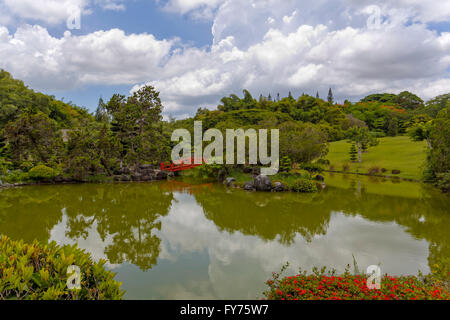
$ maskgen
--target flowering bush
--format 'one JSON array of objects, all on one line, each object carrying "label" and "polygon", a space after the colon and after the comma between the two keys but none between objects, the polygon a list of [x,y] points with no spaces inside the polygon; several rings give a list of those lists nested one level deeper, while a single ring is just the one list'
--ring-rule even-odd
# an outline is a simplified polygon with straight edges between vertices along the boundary
[{"label": "flowering bush", "polygon": [[273,273],[273,279],[266,282],[269,287],[268,291],[264,292],[265,297],[270,300],[446,300],[450,299],[450,293],[448,289],[427,277],[419,276],[410,276],[394,277],[386,275],[382,277],[380,289],[369,289],[367,285],[367,275],[352,275],[347,271],[341,275],[336,275],[335,271],[326,273],[326,267],[319,271],[316,267],[312,275],[302,272],[295,276],[286,277],[279,279],[280,274]]}]

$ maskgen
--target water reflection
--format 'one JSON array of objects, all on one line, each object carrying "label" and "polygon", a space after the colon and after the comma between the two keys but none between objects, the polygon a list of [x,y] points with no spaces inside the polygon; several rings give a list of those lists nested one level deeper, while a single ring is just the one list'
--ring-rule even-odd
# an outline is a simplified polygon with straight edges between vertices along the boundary
[{"label": "water reflection", "polygon": [[352,177],[339,176],[326,179],[346,188],[329,187],[319,194],[308,195],[285,193],[281,194],[247,193],[243,191],[226,189],[219,185],[191,185],[175,181],[163,183],[45,186],[0,190],[0,232],[16,239],[77,243],[98,258],[106,258],[128,291],[127,298],[155,298],[159,299],[254,298],[261,295],[265,280],[286,261],[307,268],[317,265],[326,265],[340,269],[351,261],[351,255],[355,254],[361,266],[382,262],[383,271],[398,274],[416,273],[418,269],[428,271],[428,265],[440,257],[449,255],[449,198],[416,184],[384,182]]}]

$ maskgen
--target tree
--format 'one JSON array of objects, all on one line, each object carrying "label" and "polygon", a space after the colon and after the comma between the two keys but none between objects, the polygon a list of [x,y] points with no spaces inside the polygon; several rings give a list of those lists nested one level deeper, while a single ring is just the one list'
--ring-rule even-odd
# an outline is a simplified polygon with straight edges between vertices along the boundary
[{"label": "tree", "polygon": [[330,104],[333,104],[334,103],[334,99],[332,90],[330,87],[327,99]]},{"label": "tree", "polygon": [[106,105],[103,100],[104,99],[100,98],[98,104],[98,106],[95,113],[95,120],[98,122],[110,122],[110,118],[108,114],[106,109]]},{"label": "tree", "polygon": [[416,95],[407,91],[405,91],[400,93],[397,97],[397,103],[402,107],[406,109],[412,110],[420,108],[424,106],[424,101]]},{"label": "tree", "polygon": [[349,141],[355,143],[355,144],[357,148],[358,156],[358,162],[362,163],[362,159],[363,145],[366,144],[370,146],[370,145],[374,145],[378,144],[378,140],[371,135],[370,131],[366,128],[352,127],[354,128],[349,129],[348,133]]},{"label": "tree", "polygon": [[356,148],[356,144],[352,142],[349,154],[350,155],[350,159],[352,162],[356,162],[357,160],[357,155],[358,153]]},{"label": "tree", "polygon": [[17,120],[9,122],[4,129],[4,137],[7,142],[7,153],[12,161],[18,164],[24,161],[29,161],[35,164],[40,162],[47,163],[52,159],[61,157],[62,147],[62,138],[55,121],[51,119],[46,115],[40,112],[34,114],[30,109],[25,112],[20,114]]},{"label": "tree", "polygon": [[293,96],[292,95],[291,91],[289,91],[288,97],[290,100],[294,100]]},{"label": "tree", "polygon": [[319,93],[317,90],[316,97],[318,100],[320,98]]},{"label": "tree", "polygon": [[433,121],[430,121],[426,123],[418,123],[409,128],[407,131],[408,134],[413,141],[422,141],[426,140],[429,148],[432,149],[432,144],[430,138],[431,132],[433,125]]},{"label": "tree", "polygon": [[292,160],[287,156],[285,156],[281,158],[280,163],[280,172],[289,172],[292,168]]},{"label": "tree", "polygon": [[280,152],[281,156],[288,156],[293,162],[300,163],[308,163],[324,156],[328,153],[327,136],[316,126],[309,124],[299,124],[295,122],[285,122],[280,127]]},{"label": "tree", "polygon": [[428,139],[430,146],[430,148],[427,160],[427,167],[426,178],[439,184],[444,189],[448,191],[450,184],[450,107],[449,106],[438,113],[436,118],[429,126]]},{"label": "tree", "polygon": [[169,152],[167,149],[169,147],[168,138],[164,135],[161,122],[162,118],[162,111],[163,107],[157,91],[151,86],[145,86],[126,99],[123,95],[114,95],[106,106],[107,111],[112,117],[112,129],[115,135],[123,146],[122,160],[133,165],[137,165],[143,161],[160,161],[165,160]]}]

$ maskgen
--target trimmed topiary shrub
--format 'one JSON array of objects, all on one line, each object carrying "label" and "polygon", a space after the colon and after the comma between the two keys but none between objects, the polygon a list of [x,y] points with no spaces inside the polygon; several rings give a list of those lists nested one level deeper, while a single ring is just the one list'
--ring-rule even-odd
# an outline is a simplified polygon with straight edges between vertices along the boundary
[{"label": "trimmed topiary shrub", "polygon": [[54,169],[51,168],[44,165],[38,165],[30,170],[28,174],[28,175],[30,179],[35,181],[48,180],[54,179],[57,175]]},{"label": "trimmed topiary shrub", "polygon": [[318,191],[315,183],[311,180],[303,178],[299,179],[291,185],[291,191],[305,193],[314,193]]},{"label": "trimmed topiary shrub", "polygon": [[[121,300],[125,292],[120,289],[121,284],[114,280],[114,274],[103,267],[106,261],[94,262],[89,254],[74,246],[59,246],[54,242],[43,245],[36,241],[32,244],[26,244],[21,241],[14,241],[5,236],[0,236],[0,299],[53,300]],[[81,272],[80,289],[69,290],[68,286],[69,277],[73,274],[68,272],[70,266],[78,266]]]}]

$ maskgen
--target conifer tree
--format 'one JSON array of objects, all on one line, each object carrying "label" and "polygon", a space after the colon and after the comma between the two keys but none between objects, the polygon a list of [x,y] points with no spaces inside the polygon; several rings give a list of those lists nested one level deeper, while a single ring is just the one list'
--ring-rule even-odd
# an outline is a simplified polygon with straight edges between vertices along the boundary
[{"label": "conifer tree", "polygon": [[358,154],[355,143],[352,143],[351,146],[349,154],[350,155],[350,159],[352,162],[356,162],[357,160],[357,152]]},{"label": "conifer tree", "polygon": [[328,95],[328,102],[331,104],[333,104],[334,100],[333,93],[332,94],[332,90],[330,87]]}]

